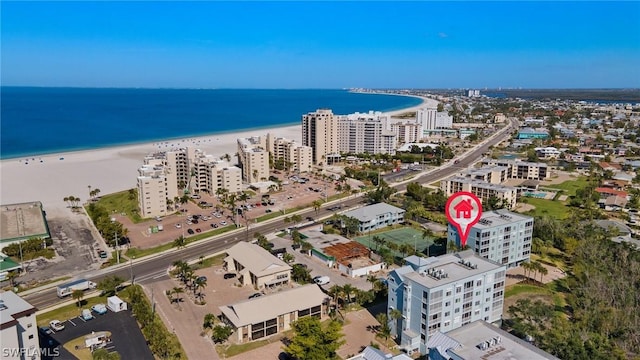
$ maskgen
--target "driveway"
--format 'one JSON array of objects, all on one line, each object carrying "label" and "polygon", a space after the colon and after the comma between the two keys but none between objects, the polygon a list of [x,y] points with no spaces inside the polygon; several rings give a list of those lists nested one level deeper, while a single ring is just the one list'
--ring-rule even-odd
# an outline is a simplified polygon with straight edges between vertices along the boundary
[{"label": "driveway", "polygon": [[109,311],[103,315],[95,315],[94,319],[85,321],[77,317],[63,322],[65,329],[50,335],[41,336],[41,342],[44,344],[49,344],[51,339],[53,346],[59,345],[60,356],[55,359],[64,359],[75,360],[76,358],[63,347],[64,344],[76,338],[91,334],[92,332],[107,331],[111,332],[112,343],[106,348],[111,352],[115,351],[119,353],[122,359],[145,359],[154,360],[154,356],[147,345],[134,317],[130,311],[123,311],[116,313]]}]

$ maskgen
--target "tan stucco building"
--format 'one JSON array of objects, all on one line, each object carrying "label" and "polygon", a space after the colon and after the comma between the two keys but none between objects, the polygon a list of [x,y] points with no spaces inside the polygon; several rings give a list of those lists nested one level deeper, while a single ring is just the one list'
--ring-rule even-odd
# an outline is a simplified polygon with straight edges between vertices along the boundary
[{"label": "tan stucco building", "polygon": [[231,341],[241,343],[268,337],[290,329],[294,321],[307,316],[313,316],[322,320],[326,319],[329,297],[321,291],[315,283],[302,286],[248,300],[238,303],[219,307],[223,321],[234,329]]},{"label": "tan stucco building", "polygon": [[312,160],[315,165],[326,164],[328,159],[329,155],[335,155],[339,154],[338,141],[338,132],[337,119],[330,109],[319,109],[314,112],[309,113],[302,116],[302,137],[303,145],[308,146],[312,148]]},{"label": "tan stucco building", "polygon": [[290,279],[291,267],[283,261],[279,259],[261,247],[257,245],[244,242],[239,242],[226,251],[228,256],[224,259],[224,266],[228,272],[233,272],[238,274],[238,281],[243,285],[251,285],[258,289],[266,287],[273,287],[290,283]]}]

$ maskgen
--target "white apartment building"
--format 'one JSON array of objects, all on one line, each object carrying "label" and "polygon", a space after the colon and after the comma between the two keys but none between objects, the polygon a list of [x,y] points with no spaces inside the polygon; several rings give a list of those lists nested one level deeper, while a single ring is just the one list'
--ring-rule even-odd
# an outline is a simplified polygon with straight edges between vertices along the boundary
[{"label": "white apartment building", "polygon": [[[499,210],[483,212],[480,221],[471,228],[467,241],[467,245],[479,256],[507,266],[508,268],[516,267],[521,263],[529,260],[530,256],[534,218],[509,211],[504,209]],[[448,224],[448,241],[454,241],[459,245],[460,241],[457,230]]]},{"label": "white apartment building", "polygon": [[453,176],[446,179],[441,180],[440,185],[440,189],[444,192],[446,196],[450,196],[455,193],[461,191],[471,192],[484,202],[488,200],[489,198],[494,197],[502,201],[507,208],[513,208],[517,202],[517,188],[473,179],[468,177]]},{"label": "white apartment building", "polygon": [[253,183],[262,181],[266,181],[269,177],[269,153],[267,149],[266,139],[262,137],[253,137],[249,138],[241,138],[237,139],[238,151],[238,157],[242,172],[242,180],[248,183]]},{"label": "white apartment building", "polygon": [[242,191],[241,170],[225,161],[220,160],[198,149],[190,148],[185,148],[166,152],[156,153],[145,157],[143,166],[138,169],[137,185],[140,213],[143,218],[167,215],[167,199],[173,200],[184,194],[183,190],[188,189],[193,192],[204,191],[214,195],[219,187],[226,189],[231,193]]},{"label": "white apartment building", "polygon": [[[406,265],[390,272],[388,278],[388,314],[393,335],[397,335],[400,340],[400,347],[411,354],[417,351],[423,354],[428,353],[427,344],[432,337],[439,332],[445,332],[462,327],[474,321],[481,320],[491,323],[500,323],[502,318],[506,267],[475,255],[471,250],[429,258],[414,256],[405,257]],[[402,317],[396,320],[390,315],[395,308],[401,312]]]},{"label": "white apartment building", "polygon": [[550,178],[550,170],[546,163],[538,163],[506,159],[495,159],[485,158],[482,162],[483,165],[492,165],[504,166],[508,168],[508,177],[511,178],[523,179],[540,180],[544,180]]},{"label": "white apartment building", "polygon": [[312,170],[313,162],[313,152],[312,147],[300,145],[293,140],[283,138],[275,137],[271,134],[266,135],[267,140],[266,141],[268,150],[271,154],[274,162],[280,159],[284,160],[285,168],[291,167],[289,170],[301,173],[304,172],[309,172]]},{"label": "white apartment building", "polygon": [[392,131],[396,136],[396,140],[397,144],[403,145],[409,143],[415,143],[422,139],[423,135],[423,128],[422,124],[418,122],[413,122],[408,121],[404,122],[397,122],[390,125]]},{"label": "white apartment building", "polygon": [[534,148],[534,149],[539,157],[547,159],[555,158],[559,157],[561,153],[557,148],[553,147],[536,147],[538,148]]},{"label": "white apartment building", "polygon": [[475,180],[482,181],[493,184],[500,184],[508,179],[508,174],[509,168],[504,166],[494,166],[486,166],[479,168],[473,168],[459,175]]},{"label": "white apartment building", "polygon": [[318,165],[325,164],[331,161],[332,157],[339,156],[338,139],[338,127],[336,118],[330,109],[319,109],[314,112],[302,116],[302,141],[304,146],[308,146],[312,148],[312,158],[313,164]]},{"label": "white apartment building", "polygon": [[0,294],[0,337],[2,345],[2,359],[12,359],[21,360],[32,359],[37,360],[41,358],[40,352],[38,328],[36,320],[36,308],[11,291],[2,291]]},{"label": "white apartment building", "polygon": [[506,120],[506,116],[502,113],[496,113],[494,117],[494,123],[504,123]]},{"label": "white apartment building", "polygon": [[446,112],[438,112],[436,108],[424,108],[418,110],[416,114],[416,121],[422,125],[424,131],[428,131],[440,129],[448,129],[452,128],[453,124],[453,117]]},{"label": "white apartment building", "polygon": [[[338,136],[338,150],[342,153],[351,153],[358,154],[362,153],[379,154],[390,154],[394,153],[395,145],[395,134],[386,130],[386,117],[382,116],[378,113],[362,114],[358,113],[347,115],[337,116]],[[382,139],[386,137],[386,141]]]}]

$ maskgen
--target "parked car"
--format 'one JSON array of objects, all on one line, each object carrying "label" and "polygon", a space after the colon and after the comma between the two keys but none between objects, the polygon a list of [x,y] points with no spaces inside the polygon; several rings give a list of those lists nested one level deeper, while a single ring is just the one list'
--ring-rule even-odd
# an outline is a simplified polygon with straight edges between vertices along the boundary
[{"label": "parked car", "polygon": [[265,211],[266,213],[270,213],[273,211],[270,209],[266,209]]},{"label": "parked car", "polygon": [[313,280],[314,282],[319,285],[325,285],[329,283],[330,283],[330,278],[327,276],[317,276],[313,278]]},{"label": "parked car", "polygon": [[86,321],[90,320],[94,318],[93,313],[92,315],[91,310],[87,309],[83,309],[81,314],[81,318]]},{"label": "parked car", "polygon": [[232,279],[236,277],[236,274],[234,273],[227,273],[223,275],[224,279]]},{"label": "parked car", "polygon": [[58,320],[53,320],[49,322],[49,327],[55,331],[60,331],[64,330],[65,326]]},{"label": "parked car", "polygon": [[195,233],[193,229],[189,229],[187,230],[188,234],[194,235],[193,234]]},{"label": "parked car", "polygon": [[48,335],[53,334],[53,331],[48,327],[44,326],[39,328],[40,333],[44,335]]},{"label": "parked car", "polygon": [[226,221],[222,221],[221,220],[220,225],[225,226],[227,225],[227,222]]},{"label": "parked car", "polygon": [[205,276],[201,276],[197,277],[196,281],[207,281],[207,277]]},{"label": "parked car", "polygon": [[175,224],[175,227],[179,229],[180,227],[181,229],[181,225],[182,224],[179,223]]},{"label": "parked car", "polygon": [[97,305],[93,305],[91,308],[92,311],[98,314],[103,315],[106,313],[107,313],[107,309],[105,305],[106,304],[95,304]]},{"label": "parked car", "polygon": [[213,228],[218,228],[218,225],[214,223],[212,223],[209,225]]},{"label": "parked car", "polygon": [[103,250],[99,250],[98,253],[99,257],[102,259],[104,259],[108,257],[108,253],[107,252]]},{"label": "parked car", "polygon": [[198,233],[201,233],[202,230],[199,228],[198,227],[195,231]]},{"label": "parked car", "polygon": [[262,296],[262,293],[257,293],[253,294],[250,297],[249,295],[249,299],[257,298]]}]

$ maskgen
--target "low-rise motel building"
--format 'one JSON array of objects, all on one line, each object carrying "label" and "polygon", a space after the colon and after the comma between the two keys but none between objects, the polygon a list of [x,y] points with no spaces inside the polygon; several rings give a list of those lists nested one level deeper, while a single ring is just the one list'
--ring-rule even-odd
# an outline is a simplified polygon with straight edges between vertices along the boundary
[{"label": "low-rise motel building", "polygon": [[222,321],[233,328],[234,332],[231,341],[238,343],[243,343],[271,336],[291,329],[292,323],[301,318],[311,316],[324,320],[328,315],[328,307],[330,299],[315,283],[302,286],[247,300],[237,303],[220,307]]}]

